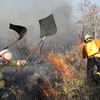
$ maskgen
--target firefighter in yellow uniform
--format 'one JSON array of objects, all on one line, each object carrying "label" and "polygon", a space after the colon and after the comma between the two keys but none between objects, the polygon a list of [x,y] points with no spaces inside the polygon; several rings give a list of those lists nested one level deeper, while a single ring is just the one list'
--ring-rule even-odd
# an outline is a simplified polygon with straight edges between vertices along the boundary
[{"label": "firefighter in yellow uniform", "polygon": [[3,71],[2,68],[6,66],[8,66],[13,67],[13,66],[17,67],[17,68],[22,66],[22,65],[26,64],[26,61],[24,60],[12,60],[12,53],[8,50],[7,49],[0,52],[0,92],[1,94],[2,90],[5,86],[5,82],[2,75],[3,75]]},{"label": "firefighter in yellow uniform", "polygon": [[87,75],[91,77],[91,79],[94,75],[94,67],[96,64],[97,68],[97,74],[100,73],[100,40],[96,39],[91,39],[93,38],[89,35],[87,33],[84,37],[85,46],[84,44],[82,52],[83,58],[87,58]]}]

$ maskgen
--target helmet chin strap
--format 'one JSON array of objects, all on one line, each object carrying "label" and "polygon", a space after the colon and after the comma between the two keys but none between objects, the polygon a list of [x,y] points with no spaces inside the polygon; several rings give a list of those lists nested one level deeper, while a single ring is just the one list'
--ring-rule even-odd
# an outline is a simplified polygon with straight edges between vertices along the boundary
[{"label": "helmet chin strap", "polygon": [[92,37],[90,40],[90,38],[83,41],[86,43],[87,43],[92,41]]}]

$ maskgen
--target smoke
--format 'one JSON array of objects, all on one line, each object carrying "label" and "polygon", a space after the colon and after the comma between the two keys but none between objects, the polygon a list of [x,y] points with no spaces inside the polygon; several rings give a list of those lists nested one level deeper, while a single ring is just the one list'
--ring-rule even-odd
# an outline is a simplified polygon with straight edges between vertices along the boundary
[{"label": "smoke", "polygon": [[[1,28],[0,36],[4,38],[9,39],[13,38],[15,34],[16,33],[9,29],[9,23],[21,25],[25,26],[27,29],[28,30],[25,37],[27,40],[27,42],[31,43],[33,47],[33,44],[37,44],[40,40],[40,34],[39,19],[45,18],[46,17],[51,14],[55,15],[54,16],[55,21],[57,26],[57,34],[47,37],[47,39],[45,41],[45,46],[47,46],[48,44],[48,48],[49,47],[48,42],[50,45],[51,41],[53,41],[59,43],[66,43],[70,44],[69,40],[70,41],[73,42],[73,38],[74,36],[72,30],[72,21],[71,19],[72,9],[70,5],[67,1],[68,0],[9,0],[3,1],[5,0],[0,0],[0,10],[1,8],[0,19],[1,23],[0,24],[0,30]],[[29,74],[31,70],[33,73],[34,71],[33,77],[31,74],[30,77],[32,78],[36,78],[41,76],[42,75],[48,75],[48,74],[50,71],[51,65],[47,63],[43,63],[42,65],[39,61],[36,60],[35,62],[32,58],[32,62],[28,62],[33,64],[29,66],[26,66],[26,70],[22,72],[22,70],[19,72],[23,74],[25,71],[25,75],[27,71],[27,68],[30,68]],[[6,67],[4,70],[6,74],[6,71],[9,71],[10,74],[13,69],[6,70]],[[47,67],[48,66],[50,67]]]},{"label": "smoke", "polygon": [[32,43],[36,43],[39,42],[40,36],[40,29],[38,20],[46,17],[51,14],[53,14],[56,22],[57,28],[57,35],[51,36],[47,39],[47,41],[53,39],[53,40],[61,38],[61,39],[69,41],[73,37],[71,25],[72,24],[71,17],[72,9],[69,3],[65,0],[53,0],[55,1],[47,0],[29,0],[31,1],[25,0],[9,0],[3,1],[5,0],[0,0],[0,21],[1,19],[0,28],[1,30],[0,35],[1,37],[9,39],[12,38],[9,36],[14,35],[13,32],[9,30],[9,23],[17,24],[22,25],[28,28],[28,31],[26,37],[29,40],[27,41],[32,41]]}]

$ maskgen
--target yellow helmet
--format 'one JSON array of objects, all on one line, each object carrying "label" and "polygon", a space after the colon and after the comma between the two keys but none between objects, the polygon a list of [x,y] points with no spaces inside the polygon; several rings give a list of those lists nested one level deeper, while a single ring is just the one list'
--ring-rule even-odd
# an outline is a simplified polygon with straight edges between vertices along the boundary
[{"label": "yellow helmet", "polygon": [[92,40],[92,37],[90,35],[86,34],[84,37],[84,40],[86,43]]},{"label": "yellow helmet", "polygon": [[85,41],[87,38],[91,38],[91,36],[87,34],[84,36]]}]

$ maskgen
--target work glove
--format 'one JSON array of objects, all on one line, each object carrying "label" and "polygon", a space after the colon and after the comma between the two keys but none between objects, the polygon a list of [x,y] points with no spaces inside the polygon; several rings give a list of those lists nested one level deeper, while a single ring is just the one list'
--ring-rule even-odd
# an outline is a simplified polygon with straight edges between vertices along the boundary
[{"label": "work glove", "polygon": [[21,67],[25,65],[26,63],[27,65],[27,61],[25,60],[18,60],[17,63],[17,67]]}]

